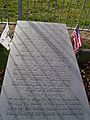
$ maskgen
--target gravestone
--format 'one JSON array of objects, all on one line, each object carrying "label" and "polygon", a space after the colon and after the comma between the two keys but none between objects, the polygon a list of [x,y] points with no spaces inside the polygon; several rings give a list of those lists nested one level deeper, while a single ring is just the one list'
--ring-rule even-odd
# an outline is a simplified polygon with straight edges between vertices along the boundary
[{"label": "gravestone", "polygon": [[11,49],[7,65],[3,84],[2,90],[0,98],[0,120],[90,120],[90,111],[88,102],[83,84],[80,73],[75,56],[73,50],[70,40],[68,32],[66,28],[66,25],[57,23],[32,22],[22,21],[18,21],[16,27],[13,40]]}]

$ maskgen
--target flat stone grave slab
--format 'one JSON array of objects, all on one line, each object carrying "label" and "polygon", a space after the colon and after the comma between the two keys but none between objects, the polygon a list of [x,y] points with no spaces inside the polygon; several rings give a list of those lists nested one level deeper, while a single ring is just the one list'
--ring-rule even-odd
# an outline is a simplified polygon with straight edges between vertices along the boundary
[{"label": "flat stone grave slab", "polygon": [[90,110],[88,102],[80,73],[76,59],[73,50],[70,40],[66,25],[57,23],[37,22],[18,21],[16,27],[13,40],[11,49],[7,65],[3,84],[2,90],[0,98],[0,120],[90,120]]}]

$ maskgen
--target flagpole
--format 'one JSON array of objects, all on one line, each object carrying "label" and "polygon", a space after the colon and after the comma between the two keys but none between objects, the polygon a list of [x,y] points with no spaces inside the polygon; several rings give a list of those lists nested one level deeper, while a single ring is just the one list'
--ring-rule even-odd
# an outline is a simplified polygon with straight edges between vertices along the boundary
[{"label": "flagpole", "polygon": [[79,25],[77,21],[77,24],[74,30],[75,32],[75,30]]}]

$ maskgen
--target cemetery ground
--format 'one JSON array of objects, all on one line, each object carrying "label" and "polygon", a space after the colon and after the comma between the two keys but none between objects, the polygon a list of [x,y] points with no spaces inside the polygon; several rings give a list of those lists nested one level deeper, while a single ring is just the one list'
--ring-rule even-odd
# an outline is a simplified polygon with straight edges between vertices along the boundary
[{"label": "cemetery ground", "polygon": [[[82,9],[82,5],[84,4],[84,0],[78,0],[78,4],[76,0],[70,1],[72,0],[64,0],[64,3],[62,0],[58,0],[58,3],[57,0],[39,0],[41,1],[37,0],[27,0],[29,1],[23,0],[22,3],[22,19],[25,20],[38,21],[42,21],[55,22],[66,23],[67,21],[67,25],[70,26],[72,24],[73,27],[75,27],[79,19],[80,19],[79,24],[80,27],[88,28],[90,23],[90,14],[86,20],[85,20],[88,10],[90,6],[90,0],[87,1],[83,9],[83,12]],[[1,16],[1,21],[6,21],[6,17],[8,16],[9,21],[12,22],[16,22],[18,18],[18,0],[9,0],[8,4],[7,6],[5,0],[1,0],[0,2]],[[8,9],[8,11],[6,14],[6,10]],[[79,15],[82,14],[82,16]],[[77,8],[76,6],[77,4]],[[72,21],[73,19],[73,23]],[[7,7],[8,5],[8,8]]]},{"label": "cemetery ground", "polygon": [[[85,87],[89,102],[90,104],[90,61],[87,62],[82,64],[83,63],[79,63],[79,66],[83,81]],[[0,43],[0,86],[2,86],[2,84],[4,76],[6,66],[9,53],[9,50],[7,53],[7,51]],[[90,49],[90,32],[85,31],[81,31],[81,33],[83,40],[83,48],[87,48]],[[15,27],[15,25],[10,25],[10,32],[13,37],[13,35]],[[4,26],[3,24],[0,30],[0,34],[1,34],[4,28]],[[74,30],[69,30],[70,35],[71,37],[71,35],[73,31]]]}]

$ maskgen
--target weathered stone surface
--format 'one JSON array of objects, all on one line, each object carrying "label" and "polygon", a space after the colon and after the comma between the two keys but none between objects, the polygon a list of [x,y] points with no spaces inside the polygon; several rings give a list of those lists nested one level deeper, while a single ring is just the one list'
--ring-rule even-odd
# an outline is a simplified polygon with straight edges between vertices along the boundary
[{"label": "weathered stone surface", "polygon": [[89,120],[90,118],[90,112],[88,103],[86,95],[81,77],[77,63],[71,44],[67,30],[65,25],[57,23],[30,22],[22,21],[24,22],[18,21],[16,28],[10,53],[8,61],[4,80],[3,87],[0,98],[0,120]]}]

